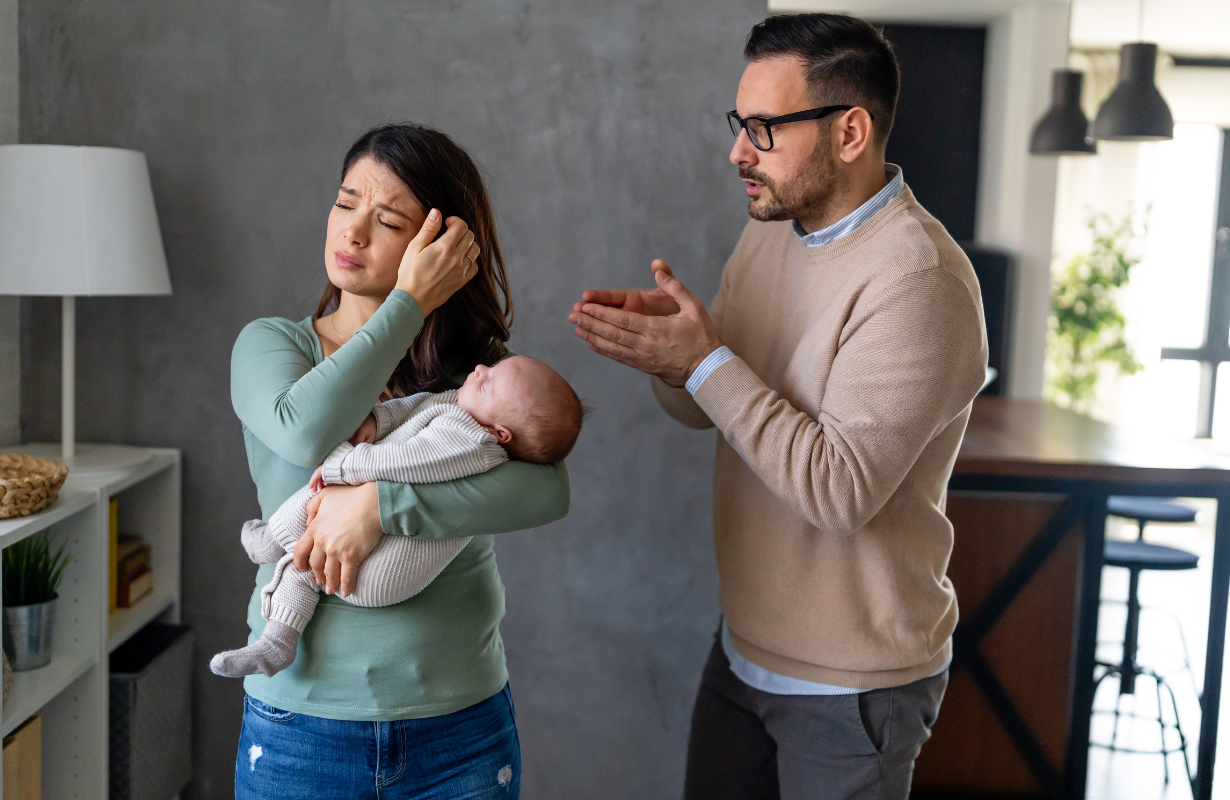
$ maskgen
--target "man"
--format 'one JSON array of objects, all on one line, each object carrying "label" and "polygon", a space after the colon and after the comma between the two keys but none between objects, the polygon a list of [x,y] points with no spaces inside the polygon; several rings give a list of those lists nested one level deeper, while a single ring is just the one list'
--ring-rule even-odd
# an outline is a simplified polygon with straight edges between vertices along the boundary
[{"label": "man", "polygon": [[889,45],[871,25],[834,14],[771,17],[751,30],[731,128],[737,137],[730,158],[746,185],[750,221],[725,267],[717,296],[708,312],[660,260],[653,263],[657,289],[586,291],[569,318],[592,350],[654,376],[652,388],[665,410],[687,426],[718,428],[713,518],[723,620],[703,674],[691,724],[685,795],[690,800],[765,798],[907,798],[918,749],[930,734],[946,685],[958,605],[946,573],[953,531],[944,514],[946,486],[986,364],[987,349],[978,284],[968,260],[939,223],[918,205],[897,167],[883,162],[899,85],[899,70]]}]

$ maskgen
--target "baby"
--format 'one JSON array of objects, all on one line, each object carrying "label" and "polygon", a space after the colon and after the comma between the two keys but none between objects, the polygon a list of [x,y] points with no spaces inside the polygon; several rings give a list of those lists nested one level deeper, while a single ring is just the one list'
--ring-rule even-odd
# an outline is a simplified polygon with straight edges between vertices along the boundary
[{"label": "baby", "polygon": [[[245,524],[240,538],[252,562],[277,564],[273,579],[262,590],[262,616],[268,621],[260,638],[246,647],[216,654],[209,665],[215,674],[237,678],[259,672],[271,677],[295,660],[298,640],[319,603],[319,589],[310,573],[293,569],[293,547],[307,529],[307,503],[322,484],[359,484],[380,480],[408,483],[444,482],[484,472],[512,458],[542,465],[564,459],[577,439],[584,414],[583,405],[565,379],[541,361],[515,355],[491,367],[477,366],[458,390],[435,394],[424,392],[378,404],[350,441],[337,446],[313,476],[311,482],[284,502],[266,524],[256,519]],[[471,540],[467,538],[424,540],[386,534],[362,564],[354,592],[343,600],[364,608],[398,604],[423,590]]]}]

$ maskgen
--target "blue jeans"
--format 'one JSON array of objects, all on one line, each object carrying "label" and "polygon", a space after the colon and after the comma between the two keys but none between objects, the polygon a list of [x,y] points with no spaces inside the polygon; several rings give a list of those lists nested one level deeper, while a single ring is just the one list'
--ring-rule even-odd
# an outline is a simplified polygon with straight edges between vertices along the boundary
[{"label": "blue jeans", "polygon": [[332,720],[283,711],[246,695],[235,777],[235,800],[410,800],[478,798],[519,798],[520,752],[510,689],[506,684],[502,691],[484,701],[454,713],[435,717],[384,722],[367,722]]}]

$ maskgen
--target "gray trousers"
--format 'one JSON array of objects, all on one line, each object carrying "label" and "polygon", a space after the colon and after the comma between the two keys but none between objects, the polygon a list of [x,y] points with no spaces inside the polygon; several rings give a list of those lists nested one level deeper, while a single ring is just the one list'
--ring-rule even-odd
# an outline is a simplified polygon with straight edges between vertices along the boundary
[{"label": "gray trousers", "polygon": [[715,642],[704,670],[693,712],[684,793],[687,800],[908,800],[914,763],[923,743],[929,738],[948,680],[948,672],[899,687],[838,696],[774,695],[748,686],[732,673],[719,640]]}]

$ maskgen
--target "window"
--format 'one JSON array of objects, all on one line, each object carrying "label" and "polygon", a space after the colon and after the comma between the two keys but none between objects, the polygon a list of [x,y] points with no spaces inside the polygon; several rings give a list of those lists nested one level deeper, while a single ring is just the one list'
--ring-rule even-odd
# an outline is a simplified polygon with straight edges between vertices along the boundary
[{"label": "window", "polygon": [[[1056,217],[1056,250],[1059,265],[1089,244],[1086,222],[1092,212],[1105,212],[1120,218],[1128,214],[1147,225],[1139,264],[1134,269],[1120,304],[1127,319],[1127,337],[1143,369],[1135,375],[1101,381],[1094,415],[1127,427],[1140,427],[1163,435],[1185,438],[1213,433],[1230,438],[1230,366],[1222,373],[1217,365],[1230,359],[1230,242],[1214,246],[1217,229],[1230,227],[1230,188],[1222,189],[1230,178],[1230,133],[1214,125],[1178,124],[1172,141],[1137,144],[1100,141],[1097,157],[1062,159]],[[1210,297],[1216,275],[1221,281]],[[1219,373],[1223,392],[1216,394]],[[1206,345],[1211,326],[1215,332]]]}]

